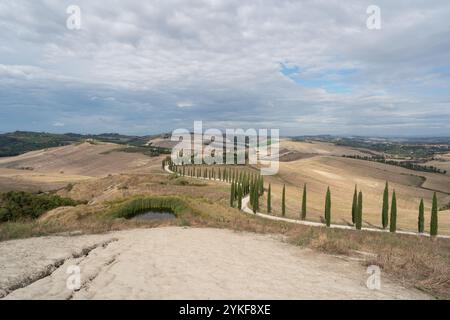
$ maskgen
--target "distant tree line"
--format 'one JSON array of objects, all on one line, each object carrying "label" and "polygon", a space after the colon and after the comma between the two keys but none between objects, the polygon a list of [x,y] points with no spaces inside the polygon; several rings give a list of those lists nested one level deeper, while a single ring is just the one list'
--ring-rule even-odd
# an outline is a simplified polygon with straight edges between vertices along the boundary
[{"label": "distant tree line", "polygon": [[386,159],[385,157],[379,156],[370,156],[348,155],[343,155],[343,157],[348,158],[363,160],[377,162],[392,165],[398,166],[409,169],[417,171],[437,173],[442,174],[446,174],[447,172],[446,170],[442,170],[433,166],[429,166],[418,164],[417,162],[409,161],[398,161]]}]

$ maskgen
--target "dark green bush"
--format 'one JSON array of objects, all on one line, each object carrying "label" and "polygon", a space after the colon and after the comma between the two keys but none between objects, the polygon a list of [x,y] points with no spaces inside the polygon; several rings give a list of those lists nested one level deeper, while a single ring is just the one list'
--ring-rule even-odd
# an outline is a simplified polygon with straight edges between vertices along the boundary
[{"label": "dark green bush", "polygon": [[67,198],[63,198],[59,196],[42,193],[37,194],[22,192],[11,191],[0,195],[0,222],[36,219],[44,213],[55,208],[63,206],[75,206],[81,203],[80,202]]}]

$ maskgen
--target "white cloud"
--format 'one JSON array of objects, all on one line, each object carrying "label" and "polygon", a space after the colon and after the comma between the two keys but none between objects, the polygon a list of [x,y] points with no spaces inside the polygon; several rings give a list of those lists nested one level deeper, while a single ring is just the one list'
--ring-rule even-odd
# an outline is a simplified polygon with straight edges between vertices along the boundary
[{"label": "white cloud", "polygon": [[[55,119],[68,114],[82,120],[89,111],[98,120],[107,113],[121,129],[138,128],[144,133],[145,123],[153,123],[148,131],[167,129],[192,118],[228,123],[238,120],[240,124],[278,126],[290,133],[325,133],[332,129],[326,123],[340,123],[336,130],[351,131],[354,123],[384,122],[390,117],[422,126],[422,121],[427,121],[445,130],[448,119],[450,77],[433,70],[448,67],[450,59],[450,43],[448,21],[450,6],[449,1],[439,0],[431,4],[418,0],[405,2],[377,1],[382,10],[383,28],[379,31],[366,30],[366,9],[371,1],[304,1],[270,0],[241,2],[237,0],[192,1],[78,1],[82,14],[82,30],[72,31],[65,28],[66,8],[70,1],[18,1],[0,3],[0,62],[0,90],[7,93],[0,100],[3,109],[37,105],[52,109]],[[280,74],[280,62],[300,68],[299,76],[308,83],[297,83]],[[425,114],[420,122],[407,113],[433,107],[433,113]],[[306,129],[297,125],[299,119],[320,119]],[[332,85],[343,80],[348,92],[331,91]],[[346,69],[355,69],[355,74],[344,76],[334,73]],[[70,129],[77,131],[76,124],[72,120]],[[437,112],[443,115],[440,119],[433,115]],[[400,131],[393,124],[392,133]]]}]

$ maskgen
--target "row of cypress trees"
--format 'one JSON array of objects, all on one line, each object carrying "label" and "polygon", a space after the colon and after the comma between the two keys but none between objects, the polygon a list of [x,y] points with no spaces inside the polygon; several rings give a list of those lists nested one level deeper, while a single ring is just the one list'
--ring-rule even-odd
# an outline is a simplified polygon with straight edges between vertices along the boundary
[{"label": "row of cypress trees", "polygon": [[[390,232],[395,232],[397,228],[397,207],[396,194],[394,189],[393,191],[391,203],[391,211],[389,217],[389,185],[387,181],[386,183],[383,195],[382,214],[382,225],[383,229],[387,229],[388,224]],[[437,196],[435,191],[433,195],[431,214],[430,227],[430,236],[436,236],[438,232],[438,211]],[[425,218],[424,217],[424,201],[422,197],[419,205],[419,209],[417,229],[419,233],[424,233]]]},{"label": "row of cypress trees", "polygon": [[[179,166],[174,165],[170,160],[166,159],[162,163],[163,169],[167,164],[170,170],[182,176],[186,176],[209,179],[225,181],[231,183],[230,200],[230,206],[235,207],[236,201],[238,209],[242,209],[242,200],[246,195],[250,194],[250,205],[255,214],[259,208],[259,197],[264,194],[264,181],[262,176],[233,169],[218,169],[217,176],[214,168],[202,168]],[[389,205],[389,183],[386,182],[383,194],[381,218],[382,229],[386,229],[389,225],[389,231],[394,233],[397,229],[397,203],[395,190],[393,190],[390,208]],[[358,191],[355,185],[352,206],[352,222],[357,230],[361,230],[362,226],[363,206],[363,196],[362,191]],[[436,191],[433,195],[430,224],[430,235],[435,237],[438,233],[438,209]],[[325,198],[325,209],[324,211],[325,223],[328,227],[331,225],[331,192],[328,186]],[[418,233],[424,233],[424,202],[422,197],[419,205],[418,224]],[[303,190],[300,220],[306,220],[307,200],[307,188],[305,183]],[[281,212],[282,216],[286,216],[286,185],[283,185],[282,194]],[[272,191],[271,184],[269,184],[267,198],[267,212],[272,214],[272,205],[271,201]]]},{"label": "row of cypress trees", "polygon": [[[389,225],[389,231],[393,233],[397,232],[397,203],[395,190],[393,190],[389,215],[389,185],[387,181],[386,183],[383,195],[382,214],[382,226],[385,230]],[[363,212],[363,192],[358,190],[356,185],[353,196],[352,211],[352,222],[357,230],[362,230]],[[435,237],[438,233],[438,208],[436,191],[433,196],[430,225],[430,235]],[[325,198],[325,206],[324,213],[325,223],[328,228],[331,224],[331,192],[328,186]],[[419,205],[418,228],[418,233],[424,233],[424,202],[422,198]],[[300,220],[306,220],[306,204],[307,194],[306,183],[304,184],[301,211]],[[283,184],[282,195],[282,202],[281,206],[282,216],[286,216],[286,186]],[[269,190],[267,202],[268,213],[271,213],[271,186],[269,183]]]}]

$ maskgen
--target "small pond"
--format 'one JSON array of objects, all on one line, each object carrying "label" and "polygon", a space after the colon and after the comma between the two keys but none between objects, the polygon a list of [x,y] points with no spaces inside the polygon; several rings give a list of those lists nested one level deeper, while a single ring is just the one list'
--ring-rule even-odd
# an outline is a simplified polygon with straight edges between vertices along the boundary
[{"label": "small pond", "polygon": [[175,219],[176,217],[173,213],[167,212],[160,212],[150,211],[135,216],[135,217],[132,218],[135,220],[146,220],[144,221],[153,220],[166,220]]}]

